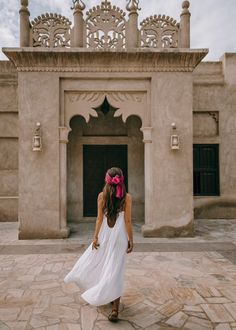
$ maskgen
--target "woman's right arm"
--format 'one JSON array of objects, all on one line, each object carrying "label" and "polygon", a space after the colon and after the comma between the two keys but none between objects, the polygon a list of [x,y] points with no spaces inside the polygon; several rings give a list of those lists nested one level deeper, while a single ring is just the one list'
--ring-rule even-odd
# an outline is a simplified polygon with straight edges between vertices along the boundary
[{"label": "woman's right arm", "polygon": [[132,251],[133,247],[133,240],[132,223],[132,198],[130,194],[128,194],[126,195],[125,208],[125,214],[124,212],[125,219],[125,223],[126,229],[128,236],[128,246],[127,253],[129,253]]}]

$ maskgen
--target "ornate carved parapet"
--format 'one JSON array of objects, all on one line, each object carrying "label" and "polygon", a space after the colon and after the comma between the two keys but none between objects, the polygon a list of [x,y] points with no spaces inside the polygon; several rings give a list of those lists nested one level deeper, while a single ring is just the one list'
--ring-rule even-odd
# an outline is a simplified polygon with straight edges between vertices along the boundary
[{"label": "ornate carved parapet", "polygon": [[71,35],[71,22],[65,16],[50,13],[50,14],[46,13],[36,18],[32,22],[32,29],[31,33],[32,41],[32,47],[46,47],[50,48],[61,47],[70,47]]},{"label": "ornate carved parapet", "polygon": [[125,48],[125,25],[126,27],[125,13],[120,8],[111,5],[109,1],[106,0],[101,2],[101,5],[94,7],[87,12],[86,26],[87,30],[87,47],[92,48],[107,50],[108,49],[120,49]]},{"label": "ornate carved parapet", "polygon": [[174,19],[164,15],[155,15],[148,18],[141,22],[141,47],[150,48],[177,48],[179,39],[179,24]]},{"label": "ornate carved parapet", "polygon": [[140,31],[139,32],[138,21],[139,0],[127,0],[126,10],[129,14],[129,19],[125,20],[126,13],[118,7],[113,5],[107,0],[102,0],[100,5],[92,8],[88,11],[86,21],[83,17],[83,12],[86,6],[83,0],[72,0],[73,4],[71,9],[74,10],[74,25],[71,30],[71,22],[63,16],[55,14],[47,14],[39,16],[32,22],[31,35],[29,21],[28,0],[21,0],[20,18],[21,30],[21,47],[47,47],[51,48],[58,47],[83,47],[103,50],[105,51],[110,49],[115,50],[138,48],[190,48],[190,14],[189,10],[190,2],[185,0],[182,5],[181,21],[178,24],[174,19],[164,15],[154,15],[147,18],[141,23]]}]

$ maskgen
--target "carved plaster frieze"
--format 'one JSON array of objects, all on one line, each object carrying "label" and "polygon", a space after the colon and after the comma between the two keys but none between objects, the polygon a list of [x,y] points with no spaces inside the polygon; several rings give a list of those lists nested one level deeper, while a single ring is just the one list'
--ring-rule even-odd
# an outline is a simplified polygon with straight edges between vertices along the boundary
[{"label": "carved plaster frieze", "polygon": [[98,115],[95,109],[98,105],[102,104],[103,98],[103,94],[95,92],[65,92],[65,106],[68,111],[69,115],[67,117],[67,125],[68,125],[71,118],[76,115],[80,115],[85,118],[86,122],[89,122],[90,116],[94,117],[98,117]]},{"label": "carved plaster frieze", "polygon": [[77,92],[70,92],[66,91],[65,94],[65,109],[66,125],[68,125],[71,118],[76,115],[80,115],[85,118],[86,122],[90,121],[90,116],[95,117],[99,117],[95,109],[101,105],[106,97],[111,106],[117,109],[113,117],[119,117],[120,115],[125,123],[129,116],[136,115],[140,117],[143,123],[146,119],[147,99],[146,92],[136,92],[132,91],[128,92],[122,91],[105,91],[93,92],[89,91]]},{"label": "carved plaster frieze", "polygon": [[108,95],[110,98],[116,102],[125,102],[129,101],[138,102],[142,102],[144,97],[144,94],[142,93],[123,92],[109,92]]},{"label": "carved plaster frieze", "polygon": [[101,96],[101,93],[97,92],[82,92],[78,93],[68,93],[66,94],[69,101],[70,102],[72,103],[81,101],[92,102],[97,102]]},{"label": "carved plaster frieze", "polygon": [[162,67],[144,68],[140,69],[139,67],[135,67],[125,68],[119,67],[108,68],[104,66],[105,67],[95,67],[97,68],[89,67],[77,68],[73,67],[69,68],[70,67],[54,67],[56,68],[50,67],[23,67],[17,68],[18,73],[19,72],[192,72],[194,68],[190,67],[189,68],[183,67],[174,68],[166,67]]},{"label": "carved plaster frieze", "polygon": [[209,51],[205,49],[195,50],[166,49],[162,50],[158,49],[152,50],[146,49],[131,51],[101,51],[92,51],[85,49],[80,50],[62,49],[30,48],[15,49],[5,48],[4,52],[17,68],[18,72],[192,72]]}]

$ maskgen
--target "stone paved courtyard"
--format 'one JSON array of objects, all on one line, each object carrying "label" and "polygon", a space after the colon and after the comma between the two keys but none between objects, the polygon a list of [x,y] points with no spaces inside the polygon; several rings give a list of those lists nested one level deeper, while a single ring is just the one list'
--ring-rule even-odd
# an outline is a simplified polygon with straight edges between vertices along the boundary
[{"label": "stone paved courtyard", "polygon": [[67,284],[63,283],[64,276],[71,268],[86,247],[92,234],[93,225],[79,225],[80,233],[74,228],[74,232],[68,240],[49,240],[17,241],[17,224],[8,223],[0,224],[1,235],[0,254],[0,330],[11,329],[71,330],[80,329],[84,330],[141,329],[153,330],[164,329],[188,329],[192,330],[217,329],[236,329],[236,220],[201,220],[196,222],[196,236],[192,238],[160,239],[156,238],[146,239],[141,237],[138,224],[134,226],[134,235],[136,244],[134,252],[128,256],[125,280],[125,291],[121,301],[120,322],[113,325],[106,319],[111,306],[91,307],[81,299],[78,287],[74,284]]}]

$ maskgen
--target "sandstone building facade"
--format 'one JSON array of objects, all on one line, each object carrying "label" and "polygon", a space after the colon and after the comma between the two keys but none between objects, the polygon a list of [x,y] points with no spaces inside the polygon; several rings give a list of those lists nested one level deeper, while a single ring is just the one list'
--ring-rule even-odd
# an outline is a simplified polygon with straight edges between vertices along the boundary
[{"label": "sandstone building facade", "polygon": [[143,223],[142,230],[144,236],[192,236],[194,218],[236,218],[236,54],[230,53],[224,54],[218,62],[202,62],[208,49],[190,49],[190,22],[189,1],[184,1],[179,23],[165,15],[154,15],[138,24],[139,0],[129,0],[126,9],[127,13],[106,1],[84,13],[85,5],[81,0],[74,0],[74,24],[61,15],[53,14],[42,15],[29,22],[28,0],[21,0],[20,17],[20,47],[2,49],[10,61],[0,61],[0,221],[19,221],[19,238],[63,238],[69,236],[69,222],[89,221],[96,216],[96,195],[102,188],[105,171],[112,166],[119,166],[124,170],[127,187],[133,198],[133,219]]}]

